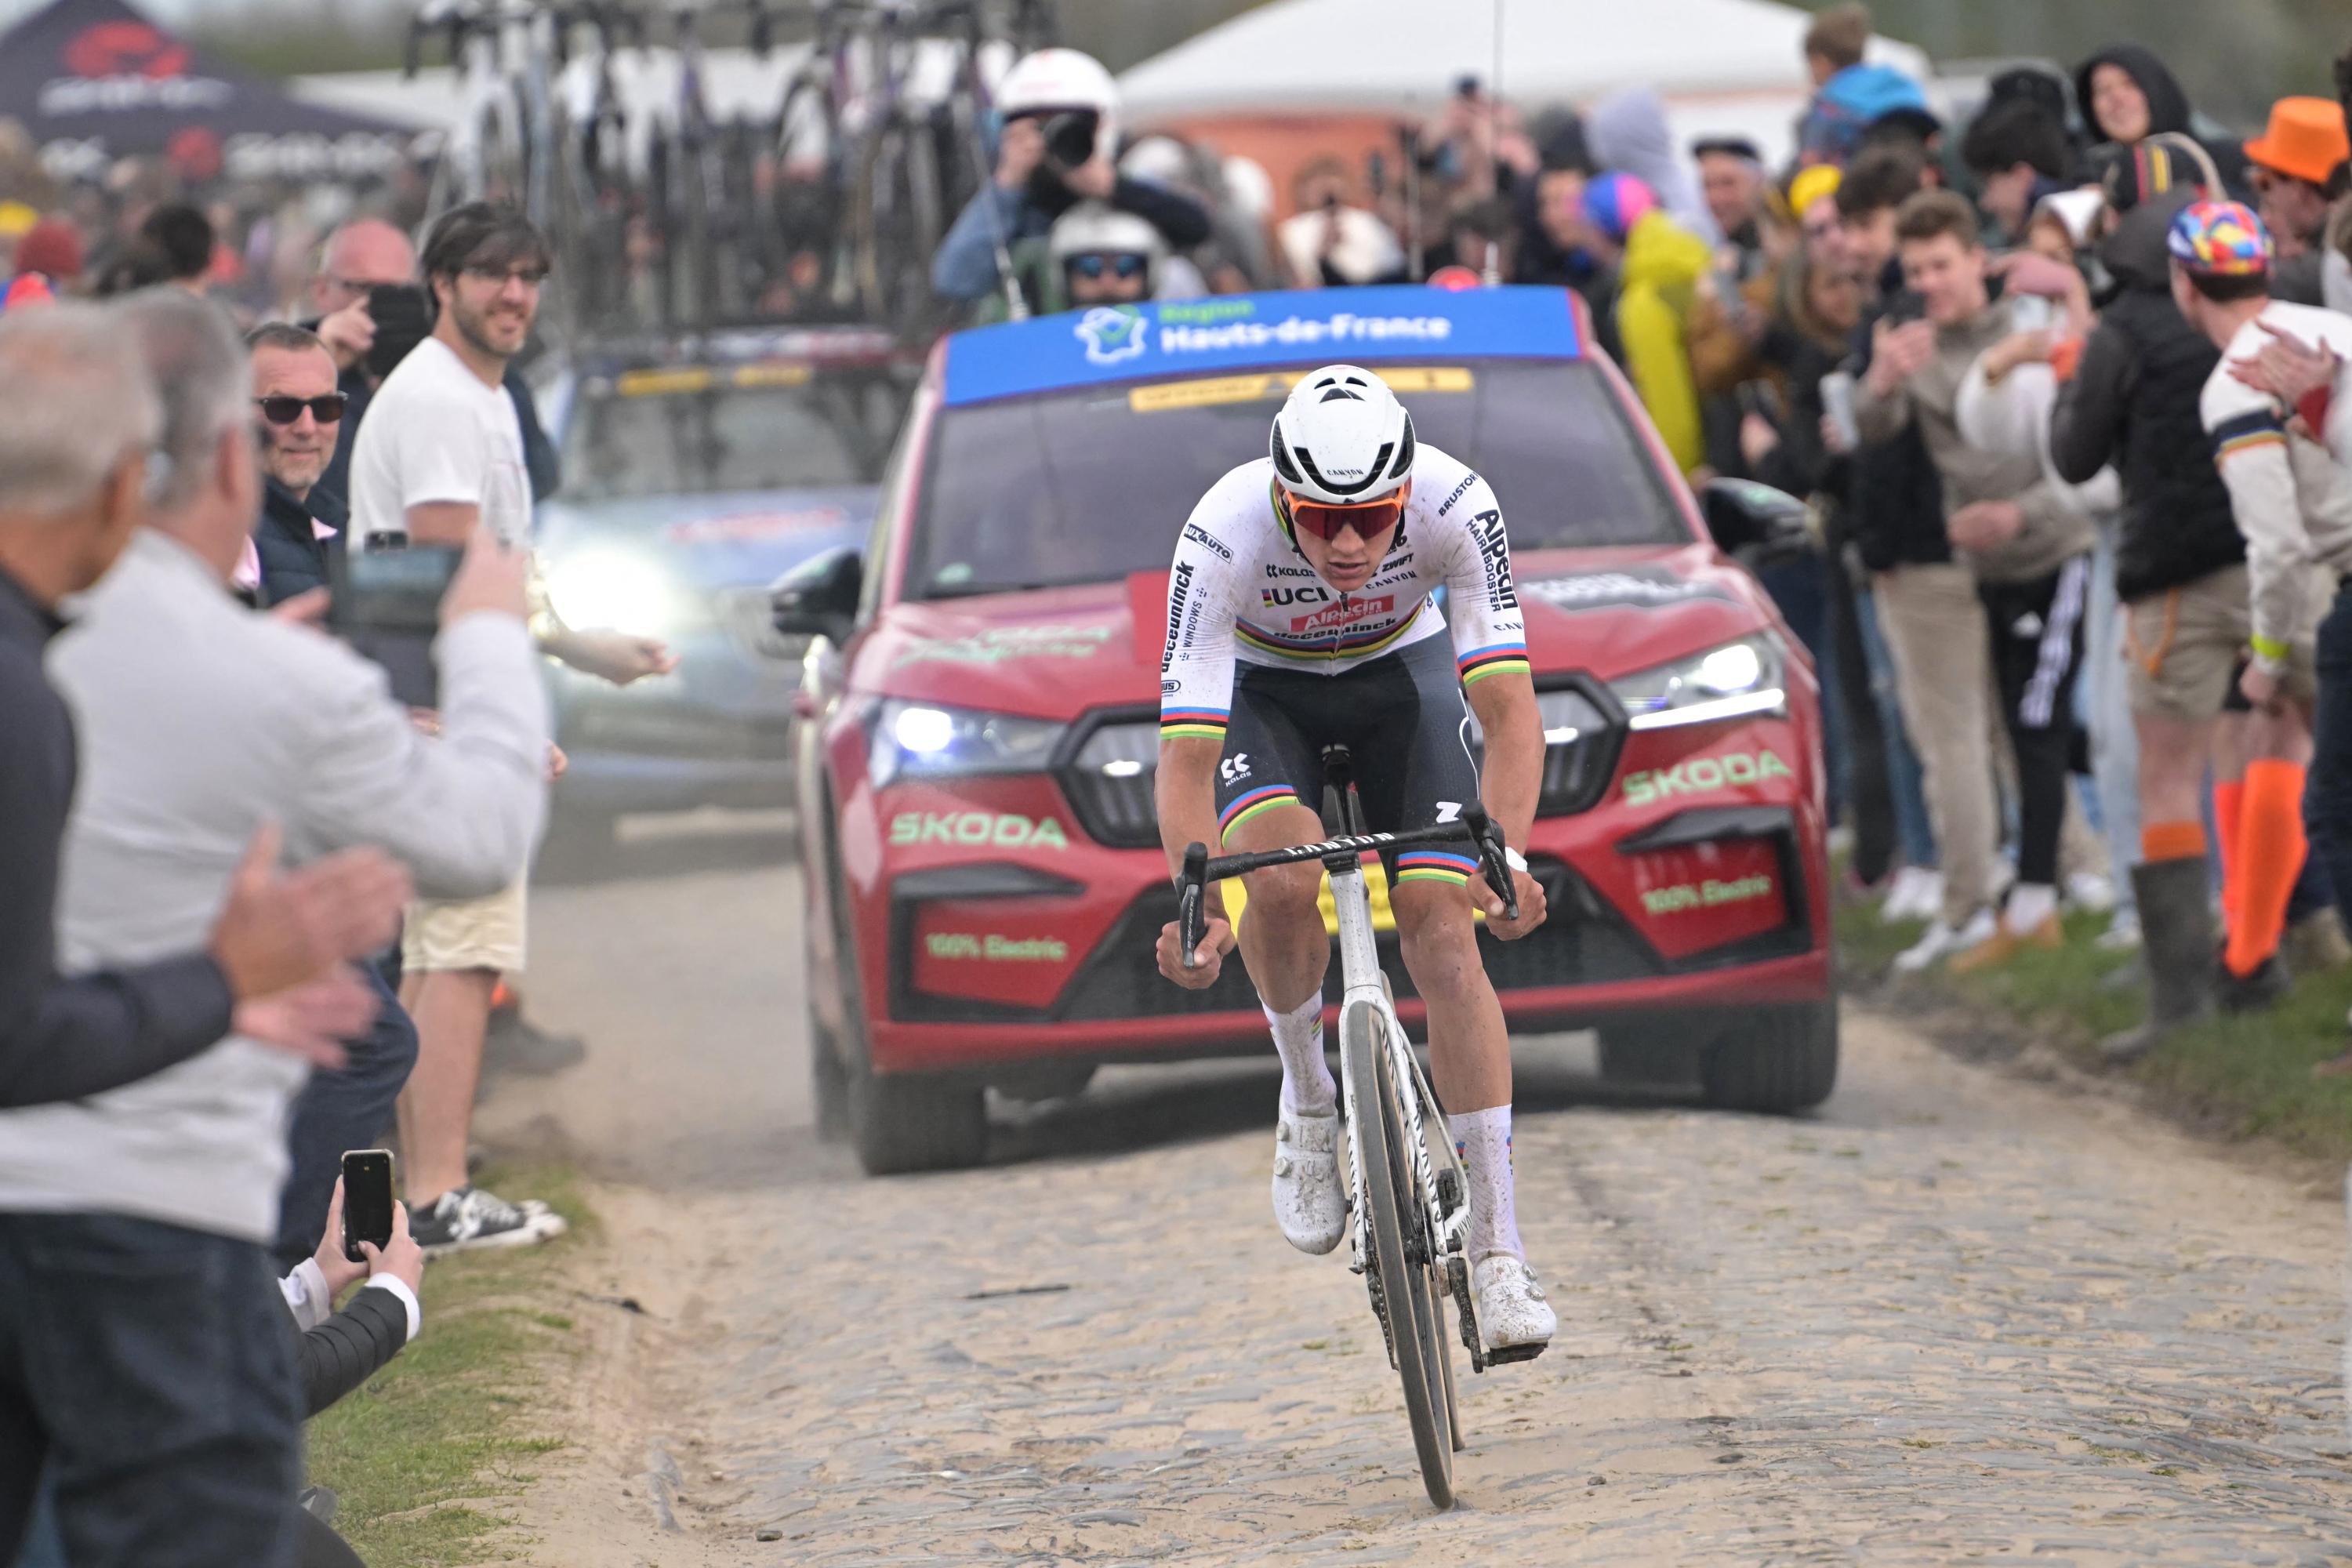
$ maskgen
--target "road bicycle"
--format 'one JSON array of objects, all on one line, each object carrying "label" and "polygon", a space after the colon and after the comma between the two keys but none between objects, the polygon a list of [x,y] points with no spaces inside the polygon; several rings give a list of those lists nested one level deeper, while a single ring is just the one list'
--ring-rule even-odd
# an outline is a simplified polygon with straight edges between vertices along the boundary
[{"label": "road bicycle", "polygon": [[1393,1370],[1399,1374],[1426,1492],[1440,1510],[1454,1504],[1453,1454],[1464,1447],[1444,1310],[1450,1296],[1474,1372],[1540,1353],[1540,1344],[1488,1352],[1478,1319],[1465,1243],[1468,1215],[1466,1174],[1439,1102],[1396,1015],[1389,984],[1380,966],[1361,861],[1367,852],[1467,840],[1474,845],[1485,876],[1516,919],[1518,906],[1501,835],[1481,807],[1472,804],[1456,822],[1402,834],[1365,833],[1344,747],[1324,751],[1326,778],[1339,802],[1339,833],[1321,843],[1212,858],[1202,844],[1187,847],[1179,885],[1179,932],[1186,967],[1192,967],[1205,930],[1207,883],[1276,867],[1319,859],[1328,874],[1337,914],[1343,988],[1339,1017],[1340,1079],[1350,1165],[1350,1268],[1363,1276]]}]

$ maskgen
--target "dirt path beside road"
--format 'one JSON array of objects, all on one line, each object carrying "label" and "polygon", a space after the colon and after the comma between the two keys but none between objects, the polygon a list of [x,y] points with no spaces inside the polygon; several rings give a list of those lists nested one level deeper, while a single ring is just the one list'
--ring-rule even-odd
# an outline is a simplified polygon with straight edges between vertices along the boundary
[{"label": "dirt path beside road", "polygon": [[1423,1498],[1397,1390],[1359,1283],[1340,1260],[1291,1253],[1265,1212],[1271,1066],[1108,1073],[1087,1097],[1001,1128],[995,1163],[973,1173],[872,1183],[808,1131],[793,872],[746,866],[772,838],[697,840],[632,845],[628,879],[535,895],[533,1014],[591,1037],[590,1060],[561,1079],[501,1084],[483,1119],[493,1139],[570,1147],[593,1175],[607,1236],[582,1283],[596,1348],[570,1404],[574,1448],[523,1501],[530,1560],[551,1564],[1468,1562],[2299,1563],[2352,1559],[2352,1485],[2338,1370],[2344,1313],[2342,1214],[2335,1203],[2111,1104],[1956,1061],[1885,1017],[1852,1016],[1841,1091],[1817,1118],[1793,1121],[1602,1102],[1578,1076],[1572,1042],[1524,1042],[1517,1142],[1523,1231],[1564,1324],[1544,1358],[1466,1382],[1461,1510],[1437,1517]]}]

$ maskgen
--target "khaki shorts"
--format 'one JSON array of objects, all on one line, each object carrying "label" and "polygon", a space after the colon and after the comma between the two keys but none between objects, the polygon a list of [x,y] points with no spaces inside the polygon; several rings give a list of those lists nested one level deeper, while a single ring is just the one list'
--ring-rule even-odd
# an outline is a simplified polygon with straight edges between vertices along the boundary
[{"label": "khaki shorts", "polygon": [[[2246,566],[2235,565],[2126,605],[2125,656],[2129,663],[2129,699],[2132,713],[2192,723],[2218,718],[2250,648],[2252,628],[2250,576]],[[2317,582],[2323,574],[2315,573],[2315,590],[2300,630],[2293,640],[2281,692],[2289,700],[2307,708],[2316,697],[2315,637],[2317,623],[2333,596],[2333,584]]]},{"label": "khaki shorts", "polygon": [[498,894],[471,900],[423,900],[411,905],[406,911],[402,943],[404,973],[487,970],[517,974],[525,967],[526,883],[520,879]]}]

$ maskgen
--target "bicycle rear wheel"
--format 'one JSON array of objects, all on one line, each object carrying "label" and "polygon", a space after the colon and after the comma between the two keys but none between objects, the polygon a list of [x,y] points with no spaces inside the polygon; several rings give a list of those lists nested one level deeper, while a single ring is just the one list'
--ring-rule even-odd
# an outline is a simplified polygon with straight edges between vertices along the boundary
[{"label": "bicycle rear wheel", "polygon": [[1353,1107],[1364,1120],[1354,1141],[1364,1166],[1360,1179],[1374,1254],[1368,1261],[1388,1321],[1389,1335],[1427,1493],[1437,1508],[1453,1506],[1454,1422],[1441,1307],[1433,1294],[1423,1215],[1399,1097],[1382,1036],[1387,1025],[1376,1006],[1350,1006],[1342,1017],[1342,1065],[1354,1088]]}]

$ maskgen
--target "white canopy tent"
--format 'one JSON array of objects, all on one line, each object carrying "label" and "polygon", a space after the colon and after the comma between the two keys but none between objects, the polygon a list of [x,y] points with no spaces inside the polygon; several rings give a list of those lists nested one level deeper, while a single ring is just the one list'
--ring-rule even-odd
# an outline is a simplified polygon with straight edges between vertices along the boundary
[{"label": "white canopy tent", "polygon": [[[1273,0],[1130,68],[1120,79],[1130,125],[1234,114],[1431,111],[1439,107],[1465,74],[1493,83],[1496,59],[1496,16],[1502,19],[1500,89],[1504,97],[1528,109],[1589,101],[1617,89],[1645,84],[1666,97],[1677,135],[1733,131],[1753,136],[1770,159],[1790,151],[1790,119],[1809,89],[1801,52],[1809,12],[1769,0]],[[1879,40],[1871,53],[1926,81],[1930,68],[1925,54],[1908,46]]]}]

